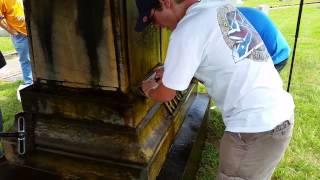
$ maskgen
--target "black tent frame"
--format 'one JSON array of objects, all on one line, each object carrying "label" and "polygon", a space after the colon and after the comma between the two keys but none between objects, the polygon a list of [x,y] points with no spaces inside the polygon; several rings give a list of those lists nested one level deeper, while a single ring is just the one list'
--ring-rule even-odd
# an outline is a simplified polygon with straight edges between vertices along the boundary
[{"label": "black tent frame", "polygon": [[301,18],[304,2],[303,0],[300,0],[298,16],[297,21],[295,36],[295,38],[293,50],[292,59],[291,63],[289,76],[288,81],[287,92],[290,92],[290,87],[291,83],[292,75],[294,64],[296,49],[298,39],[299,35],[300,26]]}]

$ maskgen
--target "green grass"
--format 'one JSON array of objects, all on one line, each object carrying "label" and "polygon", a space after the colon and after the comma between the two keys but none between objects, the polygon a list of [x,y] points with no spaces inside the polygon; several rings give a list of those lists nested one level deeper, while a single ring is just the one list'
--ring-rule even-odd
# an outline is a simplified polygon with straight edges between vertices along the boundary
[{"label": "green grass", "polygon": [[0,37],[0,49],[4,54],[7,53],[14,52],[15,50],[15,49],[12,42],[10,37]]},{"label": "green grass", "polygon": [[[320,113],[318,109],[320,106],[320,81],[319,77],[320,73],[320,51],[320,22],[318,21],[320,17],[320,5],[309,5],[304,8],[303,13],[295,61],[294,72],[291,87],[291,92],[294,97],[296,106],[295,117],[295,124],[294,135],[289,148],[284,158],[274,174],[274,179],[320,179],[320,129],[319,118]],[[289,37],[293,43],[294,38],[293,33],[295,29],[290,25],[288,21],[282,23],[275,17],[284,16],[284,13],[279,10],[275,10],[272,14],[272,18],[277,22],[282,31],[291,31]],[[297,13],[297,9],[293,8],[289,8],[286,16]],[[288,67],[286,67],[286,71],[282,73],[282,77],[287,79],[288,75]],[[286,24],[290,27],[288,30]]]},{"label": "green grass", "polygon": [[17,100],[16,91],[21,81],[18,81],[14,83],[1,82],[0,80],[0,107],[2,112],[3,118],[4,130],[8,130],[13,124],[14,115],[17,113],[22,111],[21,103]]},{"label": "green grass", "polygon": [[[295,120],[294,133],[289,147],[284,157],[273,175],[272,179],[281,180],[307,180],[320,179],[320,125],[319,121],[320,113],[319,109],[320,105],[320,43],[320,5],[306,5],[303,11],[300,32],[296,54],[292,80],[290,91],[294,98],[296,107],[295,112]],[[217,110],[211,111],[213,117],[210,121],[210,128],[208,132],[208,139],[204,148],[202,160],[197,179],[200,180],[215,179],[215,175],[217,168],[217,164],[218,152],[216,148],[219,139],[222,135],[223,131],[222,121]],[[270,15],[293,48],[298,7],[290,7],[285,9],[275,9],[270,11]],[[284,81],[284,86],[286,89],[289,75],[290,62],[281,73],[281,76]]]},{"label": "green grass", "polygon": [[[278,0],[247,0],[243,0],[243,6],[247,6],[256,7],[262,4],[266,4],[270,6],[271,7],[288,6],[292,5],[296,5],[300,3],[300,0],[282,0],[284,1]],[[304,3],[308,3],[319,2],[319,0],[304,0]]]},{"label": "green grass", "polygon": [[213,101],[211,104],[209,122],[207,137],[207,138],[202,154],[202,158],[199,169],[197,175],[197,180],[211,180],[215,179],[216,173],[219,163],[219,153],[217,149],[218,149],[219,145],[219,141],[223,134],[225,128],[222,122],[222,120],[221,113],[215,108],[215,104]]}]

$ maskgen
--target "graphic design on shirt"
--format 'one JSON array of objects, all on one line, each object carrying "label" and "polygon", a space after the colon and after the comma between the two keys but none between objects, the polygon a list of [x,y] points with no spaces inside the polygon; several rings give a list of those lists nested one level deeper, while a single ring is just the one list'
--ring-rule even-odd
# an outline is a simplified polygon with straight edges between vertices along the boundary
[{"label": "graphic design on shirt", "polygon": [[232,49],[232,53],[235,63],[236,63],[247,58],[252,59],[258,61],[266,61],[269,56],[263,43],[263,42],[258,34],[252,26],[248,22],[241,13],[231,6],[225,6],[218,10],[218,17],[219,25],[223,35],[224,39],[228,46]]}]

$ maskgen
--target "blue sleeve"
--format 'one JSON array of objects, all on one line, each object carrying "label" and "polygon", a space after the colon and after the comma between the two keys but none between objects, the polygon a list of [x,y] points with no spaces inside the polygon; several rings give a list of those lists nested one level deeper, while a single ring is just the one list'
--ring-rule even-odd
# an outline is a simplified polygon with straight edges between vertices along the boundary
[{"label": "blue sleeve", "polygon": [[239,10],[246,18],[249,21],[259,34],[265,45],[274,63],[275,64],[276,64],[288,58],[290,51],[289,45],[288,44],[283,36],[269,17],[261,11],[255,8],[243,7],[238,7]]}]

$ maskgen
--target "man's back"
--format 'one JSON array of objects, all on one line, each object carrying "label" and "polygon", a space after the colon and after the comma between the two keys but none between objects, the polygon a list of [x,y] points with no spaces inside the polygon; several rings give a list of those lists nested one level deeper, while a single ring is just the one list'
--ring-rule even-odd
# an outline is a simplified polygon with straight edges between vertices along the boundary
[{"label": "man's back", "polygon": [[259,35],[243,16],[233,7],[221,1],[201,1],[189,8],[185,16],[181,20],[171,35],[164,68],[165,69],[162,82],[166,87],[177,90],[185,90],[193,76],[202,81],[206,87],[208,94],[215,100],[217,107],[221,110],[223,119],[226,126],[226,131],[235,132],[261,132],[270,130],[278,124],[284,119],[289,119],[292,113],[293,105],[292,97],[283,90],[281,78],[274,68],[273,63]]},{"label": "man's back", "polygon": [[278,64],[284,60],[288,59],[290,53],[290,49],[288,44],[281,33],[277,28],[270,18],[261,11],[255,8],[243,7],[238,7],[239,11],[244,15],[257,31],[260,35],[268,51],[271,56],[274,63],[274,64]]}]

